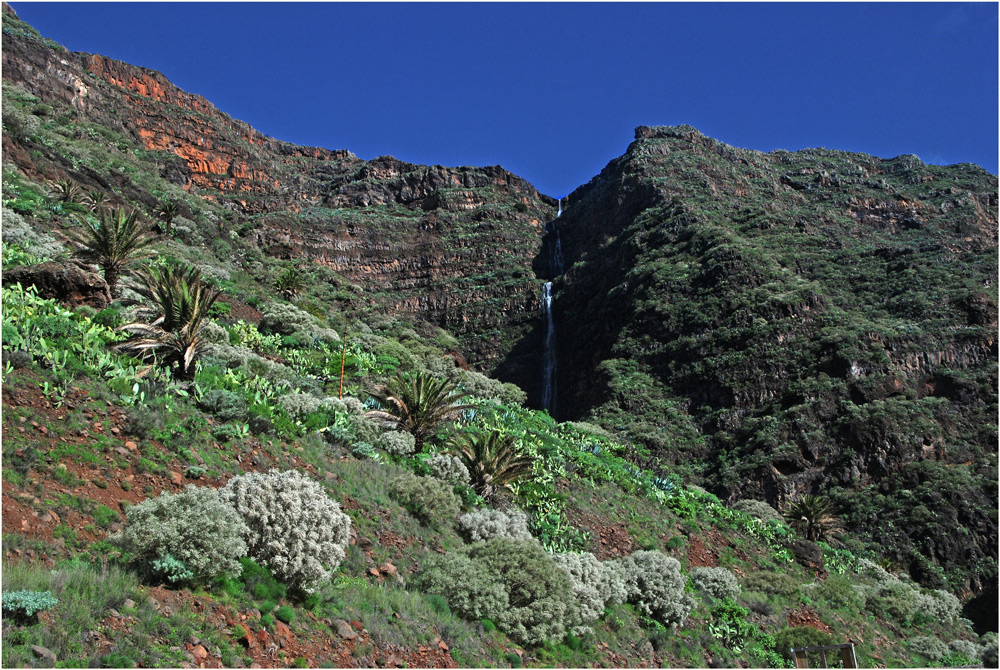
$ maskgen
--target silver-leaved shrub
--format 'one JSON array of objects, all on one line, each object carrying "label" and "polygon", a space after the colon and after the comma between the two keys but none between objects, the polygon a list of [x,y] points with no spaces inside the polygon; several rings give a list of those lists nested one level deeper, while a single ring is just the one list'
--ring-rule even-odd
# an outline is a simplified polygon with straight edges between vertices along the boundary
[{"label": "silver-leaved shrub", "polygon": [[330,578],[330,569],[336,568],[344,559],[350,531],[350,519],[318,483],[298,471],[273,471],[265,474],[251,473],[232,478],[220,491],[220,496],[236,510],[249,528],[248,554],[271,571],[275,577],[305,592],[312,592],[319,583]]},{"label": "silver-leaved shrub", "polygon": [[686,581],[680,570],[680,563],[674,557],[669,557],[657,550],[634,552],[631,556],[607,562],[620,570],[627,594],[627,602],[632,603],[645,615],[659,620],[668,626],[675,627],[684,622],[695,603],[684,591]]},{"label": "silver-leaved shrub", "polygon": [[533,539],[528,529],[528,518],[524,512],[515,508],[508,511],[503,511],[490,508],[478,508],[459,517],[459,528],[468,539],[474,542],[480,542],[500,537],[516,540],[528,541]]},{"label": "silver-leaved shrub", "polygon": [[470,481],[470,476],[467,468],[459,458],[453,455],[440,453],[434,454],[428,458],[427,465],[431,476],[442,481],[455,485],[469,485]]},{"label": "silver-leaved shrub", "polygon": [[[145,568],[157,572],[153,562],[161,566],[166,560],[172,565],[179,561],[189,571],[191,580],[202,581],[223,573],[239,575],[242,569],[238,559],[248,553],[245,539],[248,529],[242,518],[213,488],[190,486],[177,494],[163,493],[158,497],[148,499],[127,509],[125,529],[110,538]],[[179,565],[170,575],[187,574]]]},{"label": "silver-leaved shrub", "polygon": [[415,439],[411,433],[394,430],[383,433],[380,437],[377,446],[390,455],[405,456],[412,454],[415,449]]},{"label": "silver-leaved shrub", "polygon": [[560,641],[564,638],[575,607],[571,583],[566,572],[558,568],[538,542],[496,538],[469,545],[463,550],[429,558],[425,562],[422,578],[424,591],[444,597],[453,611],[470,620],[490,619],[503,631],[522,644],[539,645],[547,640]]},{"label": "silver-leaved shrub", "polygon": [[606,606],[624,603],[626,595],[625,585],[618,571],[608,568],[591,553],[556,553],[551,556],[556,566],[566,573],[571,583],[575,606],[569,627],[569,632],[578,637],[593,632],[589,625],[601,617]]},{"label": "silver-leaved shrub", "polygon": [[728,598],[736,599],[740,592],[740,585],[732,572],[722,567],[699,567],[692,570],[689,575],[696,588],[702,593],[713,599],[720,600]]}]

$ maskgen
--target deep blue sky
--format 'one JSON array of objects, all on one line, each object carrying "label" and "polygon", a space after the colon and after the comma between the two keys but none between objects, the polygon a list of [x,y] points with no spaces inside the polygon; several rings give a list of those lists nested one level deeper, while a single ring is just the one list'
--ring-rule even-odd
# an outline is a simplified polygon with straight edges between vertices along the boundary
[{"label": "deep blue sky", "polygon": [[181,88],[205,96],[222,110],[269,135],[295,143],[350,150],[366,160],[385,153],[415,163],[453,165],[502,165],[553,197],[564,195],[596,174],[611,159],[625,152],[635,126],[689,124],[727,144],[766,151],[824,146],[888,157],[911,152],[930,164],[973,162],[998,173],[998,7],[997,3],[777,4],[539,4],[42,3],[12,2],[20,17],[71,50],[98,53],[161,71]]}]

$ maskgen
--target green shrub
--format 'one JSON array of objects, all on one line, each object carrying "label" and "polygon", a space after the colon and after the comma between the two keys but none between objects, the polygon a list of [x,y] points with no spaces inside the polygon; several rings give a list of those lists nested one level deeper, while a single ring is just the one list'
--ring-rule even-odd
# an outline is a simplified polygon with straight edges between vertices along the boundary
[{"label": "green shrub", "polygon": [[199,406],[223,422],[242,420],[247,416],[247,404],[243,396],[235,392],[217,389],[206,392],[199,402]]},{"label": "green shrub", "polygon": [[729,599],[735,600],[739,596],[740,586],[732,572],[723,567],[697,567],[690,572],[691,581],[699,591],[712,599],[718,600]]},{"label": "green shrub", "polygon": [[522,511],[513,507],[509,512],[482,507],[474,510],[459,517],[459,526],[464,535],[471,541],[478,542],[500,537],[505,537],[511,539],[528,541],[533,539],[528,529],[528,516]]},{"label": "green shrub", "polygon": [[183,564],[192,576],[187,578],[200,581],[222,573],[240,574],[241,568],[238,558],[246,553],[247,546],[243,538],[248,531],[246,525],[231,507],[224,502],[216,491],[210,488],[190,485],[184,490],[176,494],[165,493],[126,508],[126,529],[110,538],[147,570],[167,576],[182,574],[182,570],[170,562],[168,573],[157,569],[154,561],[160,561],[161,567],[168,557]]},{"label": "green shrub", "polygon": [[932,636],[917,636],[907,640],[907,644],[912,652],[919,654],[929,660],[936,663],[940,661],[948,652],[948,646],[943,642],[937,638]]},{"label": "green shrub", "polygon": [[549,639],[562,639],[566,632],[567,619],[571,616],[574,601],[569,576],[557,567],[538,543],[498,538],[470,545],[463,550],[426,559],[421,579],[425,591],[445,597],[451,609],[470,621],[490,619],[503,631],[522,644],[539,645]]},{"label": "green shrub", "polygon": [[743,499],[733,505],[733,509],[743,512],[765,523],[772,522],[777,522],[781,524],[785,524],[784,517],[776,510],[765,502],[752,499]]},{"label": "green shrub", "polygon": [[693,601],[685,592],[685,580],[680,571],[680,564],[675,558],[669,557],[658,550],[634,552],[631,556],[608,563],[617,564],[625,585],[627,601],[635,605],[640,612],[669,626],[675,627],[683,623],[694,605]]},{"label": "green shrub", "polygon": [[172,583],[189,581],[195,576],[193,571],[184,563],[168,554],[159,558],[152,560],[151,564],[154,571],[162,576]]},{"label": "green shrub", "polygon": [[865,607],[865,598],[850,578],[841,575],[831,574],[817,586],[814,592],[815,597],[833,608],[844,609],[852,613],[859,613]]},{"label": "green shrub", "polygon": [[755,591],[787,597],[798,595],[800,591],[800,585],[793,577],[785,573],[769,571],[758,571],[747,574],[742,581],[742,586],[745,591]]},{"label": "green shrub", "polygon": [[277,608],[274,612],[274,616],[279,620],[289,625],[295,618],[295,612],[290,606],[283,606]]},{"label": "green shrub", "polygon": [[273,472],[267,474],[249,473],[233,478],[220,491],[220,497],[234,507],[249,528],[248,539],[248,554],[270,570],[278,578],[308,593],[313,591],[320,581],[329,579],[330,573],[324,566],[335,568],[343,561],[349,537],[350,519],[316,482],[297,471]]},{"label": "green shrub", "polygon": [[440,521],[446,525],[451,524],[460,511],[460,501],[450,486],[432,477],[420,477],[409,472],[405,472],[391,482],[389,492],[395,498],[415,517],[423,523],[437,527]]},{"label": "green shrub", "polygon": [[918,602],[918,592],[906,583],[897,581],[893,582],[887,582],[870,588],[866,594],[866,608],[877,616],[884,618],[890,618],[901,624],[906,624],[915,613]]}]

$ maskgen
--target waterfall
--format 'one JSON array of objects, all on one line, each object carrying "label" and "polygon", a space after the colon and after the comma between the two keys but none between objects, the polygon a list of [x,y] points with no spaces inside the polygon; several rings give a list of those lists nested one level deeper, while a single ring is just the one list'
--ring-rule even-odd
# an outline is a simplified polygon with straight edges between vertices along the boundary
[{"label": "waterfall", "polygon": [[548,244],[549,250],[549,272],[554,277],[561,276],[564,272],[564,260],[562,251],[560,234],[553,221],[548,224],[548,232],[549,240]]},{"label": "waterfall", "polygon": [[547,327],[544,345],[543,370],[543,390],[542,407],[552,412],[555,408],[556,392],[556,365],[555,328],[552,310],[552,282],[546,282],[543,287],[543,309],[546,315]]},{"label": "waterfall", "polygon": [[561,216],[563,209],[562,210],[562,205],[561,201],[562,199],[561,197],[558,201],[558,209],[557,213],[556,218],[559,218]]}]

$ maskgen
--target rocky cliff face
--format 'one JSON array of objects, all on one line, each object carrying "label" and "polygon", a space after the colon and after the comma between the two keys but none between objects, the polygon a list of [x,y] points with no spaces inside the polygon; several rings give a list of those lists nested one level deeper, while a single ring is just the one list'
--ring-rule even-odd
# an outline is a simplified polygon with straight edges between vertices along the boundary
[{"label": "rocky cliff face", "polygon": [[[554,216],[553,201],[540,195],[528,182],[498,167],[462,168],[411,165],[386,156],[365,162],[347,151],[293,145],[265,136],[244,123],[230,118],[202,97],[178,89],[160,73],[96,55],[68,52],[42,39],[5,5],[3,79],[46,103],[67,106],[75,111],[75,123],[95,123],[127,136],[157,161],[159,176],[200,197],[225,206],[233,213],[233,227],[242,229],[266,254],[326,266],[361,288],[372,308],[441,325],[458,334],[469,362],[485,369],[493,369],[510,341],[527,336],[538,318],[540,284],[530,271],[545,220]],[[25,143],[4,137],[4,153],[28,174],[50,179],[69,177],[82,185],[118,191],[127,199],[153,206],[157,197],[132,179],[73,162],[43,147],[29,149],[47,154],[44,165],[32,159]],[[530,356],[519,362],[505,361],[508,376],[529,386],[536,363]]]},{"label": "rocky cliff face", "polygon": [[[556,285],[555,309],[559,326],[560,406],[564,418],[594,417],[643,441],[662,462],[685,469],[728,496],[761,498],[777,504],[808,491],[831,493],[855,525],[898,549],[898,559],[922,577],[942,568],[996,565],[996,476],[997,341],[997,178],[974,166],[929,167],[910,155],[888,160],[828,150],[762,153],[733,148],[701,135],[694,128],[640,128],[628,152],[571,195],[558,227],[568,270]],[[886,500],[915,494],[932,521],[915,528],[908,518],[912,504],[895,507]],[[966,478],[967,498],[945,500],[932,489],[953,477]],[[974,555],[961,536],[976,527]]]}]

